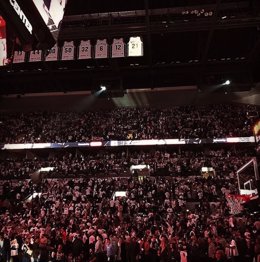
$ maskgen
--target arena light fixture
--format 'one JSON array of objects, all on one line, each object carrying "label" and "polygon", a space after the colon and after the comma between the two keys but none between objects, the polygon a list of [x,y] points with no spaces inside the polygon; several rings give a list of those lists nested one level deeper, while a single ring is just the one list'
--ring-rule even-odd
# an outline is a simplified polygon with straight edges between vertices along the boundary
[{"label": "arena light fixture", "polygon": [[101,85],[100,88],[102,91],[106,91],[107,87],[106,89],[106,86]]},{"label": "arena light fixture", "polygon": [[225,85],[230,85],[231,83],[231,81],[230,80],[226,80],[224,84]]},{"label": "arena light fixture", "polygon": [[37,171],[42,172],[49,172],[54,170],[54,167],[42,167]]}]

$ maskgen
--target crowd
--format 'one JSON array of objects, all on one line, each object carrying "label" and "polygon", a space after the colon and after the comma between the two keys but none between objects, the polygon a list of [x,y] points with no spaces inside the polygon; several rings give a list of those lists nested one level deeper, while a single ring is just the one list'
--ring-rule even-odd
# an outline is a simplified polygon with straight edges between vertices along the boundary
[{"label": "crowd", "polygon": [[43,175],[47,177],[74,177],[105,176],[118,176],[131,175],[130,168],[134,165],[149,165],[151,175],[190,176],[200,174],[202,167],[211,167],[215,170],[216,174],[221,176],[228,175],[237,170],[251,159],[254,155],[254,149],[251,147],[247,149],[227,150],[222,149],[208,150],[183,150],[157,149],[135,150],[124,149],[118,150],[106,150],[88,151],[81,152],[77,150],[69,152],[54,153],[52,150],[49,156],[44,156],[31,155],[18,158],[18,159],[11,155],[6,156],[5,152],[0,153],[0,169],[1,179],[24,178],[30,178],[31,174],[43,167],[53,167],[53,170]]},{"label": "crowd", "polygon": [[209,105],[207,106],[190,106],[176,107],[164,109],[148,108],[119,108],[111,110],[79,112],[44,112],[22,113],[7,113],[5,112],[0,115],[0,143],[29,143],[50,142],[54,143],[59,142],[83,142],[91,140],[115,140],[138,139],[160,139],[178,138],[180,139],[201,138],[242,137],[252,136],[252,127],[259,118],[260,109],[255,106],[243,105]]},{"label": "crowd", "polygon": [[[74,179],[48,179],[37,185],[32,185],[29,180],[20,181],[15,188],[10,185],[7,190],[15,190],[17,196],[7,205],[2,205],[0,220],[1,235],[0,240],[0,254],[2,261],[8,261],[11,257],[12,261],[94,261],[101,262],[105,261],[142,262],[151,261],[206,262],[241,261],[246,262],[259,261],[260,221],[246,212],[235,216],[230,214],[225,198],[226,194],[235,193],[237,189],[233,178],[228,177],[205,179],[201,177],[185,179],[179,178],[160,177],[156,178],[148,177],[141,180],[134,178],[102,178]],[[31,199],[24,198],[30,192],[40,192],[40,194]],[[127,196],[115,197],[116,191],[125,191]],[[197,200],[193,206],[189,206],[188,198]],[[209,202],[211,194],[217,197],[214,203]]]},{"label": "crowd", "polygon": [[[260,221],[257,212],[253,213],[239,204],[239,209],[232,208],[228,197],[238,193],[238,189],[235,171],[250,160],[256,154],[252,148],[231,147],[214,149],[205,147],[180,148],[160,147],[136,149],[130,148],[98,149],[78,149],[16,152],[0,151],[0,187],[2,194],[0,201],[0,261],[23,262],[121,262],[253,262],[260,262]],[[245,105],[213,105],[195,107],[191,106],[162,109],[136,108],[119,108],[114,110],[76,113],[48,112],[0,114],[0,143],[73,142],[82,142],[92,140],[107,140],[179,138],[217,138],[229,136],[252,136],[252,127],[259,115],[258,107]],[[135,165],[146,165],[149,172],[139,173],[139,177],[130,171]],[[42,176],[36,171],[45,167],[54,168]],[[213,168],[206,176],[202,171],[202,167]]]}]

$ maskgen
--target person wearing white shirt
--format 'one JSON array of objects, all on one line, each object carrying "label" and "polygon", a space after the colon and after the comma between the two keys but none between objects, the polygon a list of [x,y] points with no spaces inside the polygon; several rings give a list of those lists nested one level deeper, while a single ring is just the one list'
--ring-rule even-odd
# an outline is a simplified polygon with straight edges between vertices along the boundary
[{"label": "person wearing white shirt", "polygon": [[13,262],[17,262],[19,261],[18,252],[19,246],[18,242],[16,238],[13,238],[11,242],[10,241],[11,251],[11,257],[13,260]]}]

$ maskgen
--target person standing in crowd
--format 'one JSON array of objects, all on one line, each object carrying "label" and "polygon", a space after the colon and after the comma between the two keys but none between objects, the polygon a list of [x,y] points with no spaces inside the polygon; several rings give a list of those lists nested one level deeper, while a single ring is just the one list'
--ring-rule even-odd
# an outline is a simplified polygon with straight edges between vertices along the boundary
[{"label": "person standing in crowd", "polygon": [[169,251],[168,242],[165,236],[162,236],[160,240],[160,244],[158,252],[159,260],[161,262],[168,262],[169,260]]},{"label": "person standing in crowd", "polygon": [[26,238],[24,243],[22,245],[22,249],[21,247],[22,253],[22,262],[31,262],[33,250],[32,251],[32,246],[30,244],[30,239],[28,238]]},{"label": "person standing in crowd", "polygon": [[104,248],[102,238],[99,234],[96,238],[95,249],[96,261],[99,262],[103,262],[104,260]]},{"label": "person standing in crowd", "polygon": [[15,236],[13,236],[10,243],[11,253],[11,257],[13,261],[14,262],[19,262],[19,251],[18,253],[19,249],[19,245],[17,240]]},{"label": "person standing in crowd", "polygon": [[214,242],[212,238],[210,237],[208,237],[208,253],[209,261],[213,261],[215,257],[216,249],[215,243]]},{"label": "person standing in crowd", "polygon": [[156,262],[158,258],[159,243],[158,242],[157,238],[154,236],[152,236],[150,246],[149,252],[150,250],[150,256],[149,256],[151,260],[151,262]]},{"label": "person standing in crowd", "polygon": [[79,259],[82,253],[83,249],[83,243],[81,239],[79,237],[77,233],[75,233],[73,234],[72,245],[72,253],[73,257],[75,260]]},{"label": "person standing in crowd", "polygon": [[229,259],[233,262],[236,262],[238,259],[239,254],[238,251],[236,242],[234,238],[234,237],[230,240],[232,241],[228,244],[228,248],[226,250],[226,254]]},{"label": "person standing in crowd", "polygon": [[64,251],[63,250],[63,246],[60,244],[59,244],[56,250],[52,252],[52,262],[63,262],[67,261],[65,259]]},{"label": "person standing in crowd", "polygon": [[150,236],[146,237],[145,236],[143,243],[143,250],[144,258],[144,262],[149,262],[150,258]]},{"label": "person standing in crowd", "polygon": [[137,262],[139,259],[140,247],[135,236],[133,236],[130,238],[129,249],[129,254],[128,254],[129,256],[128,261],[131,262]]},{"label": "person standing in crowd", "polygon": [[122,261],[122,245],[123,241],[122,237],[119,237],[117,243],[117,248],[116,257],[116,261],[118,262]]},{"label": "person standing in crowd", "polygon": [[9,261],[10,257],[10,240],[8,238],[4,237],[4,235],[2,232],[0,235],[0,261],[2,262]]},{"label": "person standing in crowd", "polygon": [[127,244],[125,236],[122,236],[121,240],[120,243],[121,241],[120,247],[121,245],[121,261],[124,262],[122,261],[127,261],[126,256],[127,258]]},{"label": "person standing in crowd", "polygon": [[251,233],[248,231],[247,230],[244,234],[246,245],[246,252],[245,257],[246,261],[251,262],[253,261],[254,255],[254,243],[252,239],[251,238]]},{"label": "person standing in crowd", "polygon": [[90,250],[89,245],[89,240],[87,235],[85,231],[82,238],[83,248],[83,258],[84,260],[88,260],[89,258],[89,248]]},{"label": "person standing in crowd", "polygon": [[188,261],[188,256],[187,247],[185,245],[184,243],[184,245],[180,247],[180,253],[179,251],[180,255],[179,253],[180,257],[180,262],[188,262],[189,260]]},{"label": "person standing in crowd", "polygon": [[215,257],[213,261],[216,262],[227,262],[227,260],[225,254],[223,250],[217,250],[215,254]]},{"label": "person standing in crowd", "polygon": [[40,237],[39,242],[39,248],[40,252],[39,257],[39,262],[44,262],[48,261],[49,257],[49,252],[48,239],[46,235],[44,234],[43,233]]},{"label": "person standing in crowd", "polygon": [[256,242],[254,248],[255,258],[255,262],[260,262],[260,236],[258,236],[256,240]]},{"label": "person standing in crowd", "polygon": [[238,256],[238,261],[245,262],[247,262],[246,258],[247,248],[247,244],[245,238],[241,236],[240,232],[238,232],[237,231],[235,240],[236,242],[237,250],[239,255]]},{"label": "person standing in crowd", "polygon": [[111,261],[109,262],[114,262],[115,260],[115,249],[110,239],[111,238],[107,238],[105,241],[105,248],[107,260],[108,262]]}]

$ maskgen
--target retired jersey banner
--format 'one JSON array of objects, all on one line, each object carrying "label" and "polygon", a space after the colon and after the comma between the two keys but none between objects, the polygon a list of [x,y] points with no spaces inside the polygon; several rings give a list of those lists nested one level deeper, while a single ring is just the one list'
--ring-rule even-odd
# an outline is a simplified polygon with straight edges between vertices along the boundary
[{"label": "retired jersey banner", "polygon": [[57,44],[56,45],[51,48],[52,49],[47,50],[46,54],[45,61],[57,61],[58,59],[58,52],[59,50]]},{"label": "retired jersey banner", "polygon": [[130,37],[128,44],[128,56],[143,56],[143,43],[141,37]]},{"label": "retired jersey banner", "polygon": [[124,38],[119,38],[121,39],[113,39],[112,48],[112,50],[111,54],[112,58],[124,57],[125,55],[125,45],[123,39]]},{"label": "retired jersey banner", "polygon": [[42,50],[34,50],[30,51],[29,63],[30,62],[38,62],[42,61]]},{"label": "retired jersey banner", "polygon": [[2,66],[6,64],[7,58],[7,52],[6,35],[6,23],[4,19],[0,16],[0,66]]},{"label": "retired jersey banner", "polygon": [[80,43],[79,47],[78,51],[79,49],[78,55],[78,59],[90,59],[92,58],[91,53],[91,45],[90,40],[84,41],[83,39]]},{"label": "retired jersey banner", "polygon": [[97,42],[95,48],[95,58],[108,58],[108,47],[107,40],[105,39],[101,40],[97,40]]},{"label": "retired jersey banner", "polygon": [[74,52],[75,48],[74,43],[73,41],[65,41],[63,46],[62,49],[62,55],[61,60],[73,60],[74,58]]},{"label": "retired jersey banner", "polygon": [[24,63],[25,61],[25,57],[26,53],[23,51],[15,51],[13,57],[13,63]]}]

